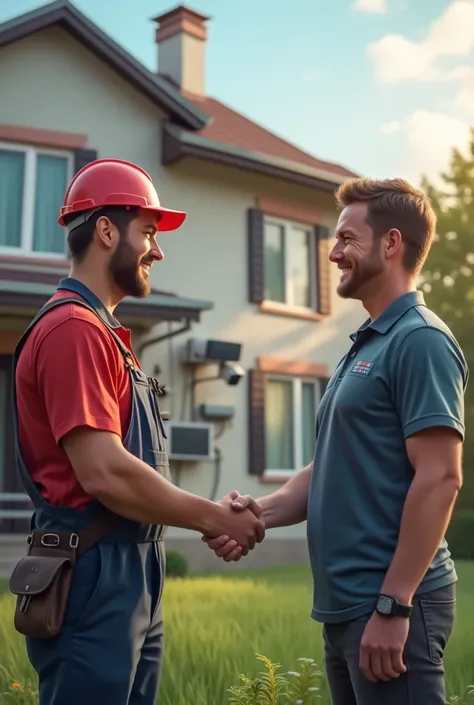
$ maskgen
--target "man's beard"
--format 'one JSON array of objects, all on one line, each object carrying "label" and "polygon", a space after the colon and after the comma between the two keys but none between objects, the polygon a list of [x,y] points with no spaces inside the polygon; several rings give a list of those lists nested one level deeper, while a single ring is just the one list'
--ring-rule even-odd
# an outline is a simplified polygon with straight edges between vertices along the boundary
[{"label": "man's beard", "polygon": [[362,291],[366,286],[369,283],[383,272],[383,264],[378,249],[379,243],[375,242],[369,259],[354,263],[352,263],[352,267],[347,275],[345,280],[340,282],[337,289],[338,295],[342,298],[360,298]]},{"label": "man's beard", "polygon": [[127,295],[137,298],[145,298],[150,294],[151,286],[148,278],[141,268],[140,264],[152,263],[153,260],[149,257],[138,258],[136,252],[126,239],[122,238],[110,262],[110,273],[113,280],[117,287]]}]

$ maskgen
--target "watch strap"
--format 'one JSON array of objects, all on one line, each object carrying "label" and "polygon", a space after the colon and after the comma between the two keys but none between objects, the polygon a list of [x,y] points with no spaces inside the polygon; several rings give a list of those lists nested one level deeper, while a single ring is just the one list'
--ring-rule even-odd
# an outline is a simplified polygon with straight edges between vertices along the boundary
[{"label": "watch strap", "polygon": [[[376,612],[380,615],[387,618],[396,617],[409,618],[413,611],[413,606],[400,603],[395,597],[385,594],[380,594],[376,604]],[[389,609],[386,608],[390,605]]]}]

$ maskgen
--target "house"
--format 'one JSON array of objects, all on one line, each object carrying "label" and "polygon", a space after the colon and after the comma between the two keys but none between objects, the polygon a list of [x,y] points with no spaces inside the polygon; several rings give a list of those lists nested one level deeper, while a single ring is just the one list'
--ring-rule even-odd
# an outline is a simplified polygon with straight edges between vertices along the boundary
[{"label": "house", "polygon": [[[311,156],[205,93],[205,59],[208,18],[182,5],[156,18],[157,72],[149,71],[66,0],[59,0],[0,24],[0,419],[0,492],[0,533],[5,546],[23,541],[28,513],[14,466],[10,398],[11,353],[20,334],[68,270],[64,233],[55,222],[67,182],[78,169],[96,158],[115,157],[137,162],[152,176],[164,205],[188,211],[188,219],[179,231],[161,236],[166,260],[153,270],[153,293],[147,300],[124,300],[116,314],[130,327],[144,368],[168,386],[163,406],[168,415],[174,481],[185,489],[216,500],[232,489],[257,496],[274,490],[311,459],[313,452],[315,413],[327,379],[346,350],[349,334],[364,317],[358,303],[340,300],[336,294],[337,271],[327,260],[336,217],[333,193],[338,184],[354,174],[346,168]],[[246,560],[246,565],[306,560],[305,525],[274,531]],[[216,559],[193,533],[170,528],[167,546],[185,552],[194,568],[216,567]]]}]

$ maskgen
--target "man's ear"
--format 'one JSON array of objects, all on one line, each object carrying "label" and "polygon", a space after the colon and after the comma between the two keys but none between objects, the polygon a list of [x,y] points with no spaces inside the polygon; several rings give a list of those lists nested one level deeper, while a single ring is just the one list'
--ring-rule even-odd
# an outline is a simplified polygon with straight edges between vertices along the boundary
[{"label": "man's ear", "polygon": [[97,219],[95,228],[98,240],[103,247],[108,250],[113,249],[118,233],[116,226],[111,222],[109,218],[105,216],[102,216]]},{"label": "man's ear", "polygon": [[385,245],[384,250],[386,258],[390,258],[398,253],[403,243],[401,232],[397,229],[393,228],[385,234]]}]

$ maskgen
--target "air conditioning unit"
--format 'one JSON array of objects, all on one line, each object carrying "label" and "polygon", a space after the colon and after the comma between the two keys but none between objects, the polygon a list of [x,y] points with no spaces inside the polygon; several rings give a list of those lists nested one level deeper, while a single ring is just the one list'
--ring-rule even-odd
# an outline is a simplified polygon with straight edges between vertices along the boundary
[{"label": "air conditioning unit", "polygon": [[214,429],[213,424],[209,423],[186,421],[167,421],[164,425],[168,440],[168,454],[170,460],[190,461],[194,462],[214,460],[214,440],[213,433]]}]

